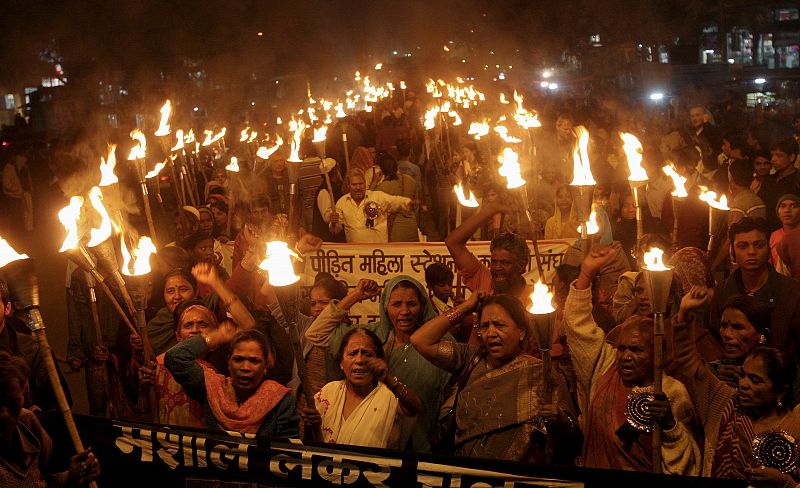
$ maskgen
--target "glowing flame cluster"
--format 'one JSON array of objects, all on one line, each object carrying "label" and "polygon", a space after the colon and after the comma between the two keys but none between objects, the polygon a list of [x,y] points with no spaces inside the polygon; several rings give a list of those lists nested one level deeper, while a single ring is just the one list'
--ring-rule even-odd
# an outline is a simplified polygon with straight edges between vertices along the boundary
[{"label": "glowing flame cluster", "polygon": [[114,172],[116,164],[116,158],[115,154],[116,148],[116,144],[108,144],[108,150],[107,159],[102,157],[100,162],[101,180],[98,185],[101,187],[107,186],[118,183],[118,179]]},{"label": "glowing flame cluster", "polygon": [[293,134],[290,142],[291,150],[290,155],[287,161],[292,162],[302,162],[302,159],[299,154],[300,149],[300,145],[304,131],[306,127],[306,123],[302,119],[296,120],[293,118],[290,122],[289,126],[290,130]]},{"label": "glowing flame cluster", "polygon": [[468,135],[473,135],[476,140],[480,140],[482,136],[483,137],[489,134],[490,128],[489,123],[485,122],[473,122],[471,123],[468,131]]},{"label": "glowing flame cluster", "polygon": [[668,271],[670,268],[665,265],[663,261],[663,256],[664,252],[662,249],[655,247],[651,247],[650,250],[645,253],[643,257],[644,269],[651,271]]},{"label": "glowing flame cluster", "polygon": [[229,164],[225,167],[225,170],[233,172],[239,172],[240,168],[238,164],[238,158],[234,156],[230,158],[230,160]]},{"label": "glowing flame cluster", "polygon": [[670,164],[663,167],[662,169],[672,180],[676,190],[671,191],[671,195],[677,198],[684,198],[688,197],[688,193],[685,186],[687,178],[680,175],[675,169],[674,165]]},{"label": "glowing flame cluster", "polygon": [[169,123],[169,119],[172,111],[172,105],[170,100],[166,100],[165,104],[164,104],[160,110],[161,116],[160,123],[158,128],[153,135],[161,137],[169,135],[171,131]]},{"label": "glowing flame cluster", "polygon": [[461,183],[457,183],[453,188],[456,195],[459,203],[463,206],[473,208],[477,208],[479,204],[473,192],[471,190],[467,196]]},{"label": "glowing flame cluster", "polygon": [[498,156],[497,160],[501,165],[498,170],[500,175],[507,179],[507,189],[514,189],[523,186],[526,182],[521,176],[521,171],[518,154],[510,148],[504,148],[503,152]]},{"label": "glowing flame cluster", "polygon": [[70,200],[69,204],[63,208],[58,213],[58,219],[64,227],[67,233],[59,252],[63,252],[67,250],[74,249],[78,246],[80,237],[78,226],[78,222],[80,214],[84,201],[83,197],[79,196],[73,196]]},{"label": "glowing flame cluster", "polygon": [[101,217],[101,225],[97,228],[92,228],[90,231],[90,239],[88,243],[88,247],[94,247],[100,244],[110,237],[112,232],[112,225],[110,217],[102,202],[103,198],[102,192],[99,187],[93,187],[89,192],[89,199],[92,206]]},{"label": "glowing flame cluster", "polygon": [[585,127],[579,126],[575,128],[577,139],[575,147],[573,151],[574,173],[573,179],[570,185],[595,185],[596,183],[592,175],[590,162],[588,152],[589,134]]},{"label": "glowing flame cluster", "polygon": [[147,143],[145,135],[139,130],[135,128],[130,134],[131,139],[133,139],[137,144],[132,147],[127,160],[135,161],[133,160],[143,159],[146,157],[146,153]]},{"label": "glowing flame cluster", "polygon": [[314,136],[311,142],[324,142],[327,136],[328,126],[324,125],[313,129]]},{"label": "glowing flame cluster", "polygon": [[0,268],[5,266],[12,262],[23,259],[27,259],[30,257],[26,254],[20,254],[16,252],[6,240],[0,237]]},{"label": "glowing flame cluster", "polygon": [[699,196],[699,199],[707,203],[711,207],[719,210],[726,211],[730,210],[727,204],[727,198],[724,194],[717,198],[717,194],[713,191],[709,191],[706,187],[701,189],[703,190]]},{"label": "glowing flame cluster", "polygon": [[[593,204],[589,219],[585,224],[587,232],[587,235],[592,235],[597,234],[600,230],[599,224],[596,211]],[[577,232],[581,232],[581,226],[577,226]]]},{"label": "glowing flame cluster", "polygon": [[156,253],[156,248],[149,236],[141,236],[137,246],[132,250],[133,257],[129,252],[125,243],[125,239],[120,239],[121,245],[121,252],[123,259],[122,274],[129,276],[139,276],[147,274],[151,272],[150,261],[151,255]]},{"label": "glowing flame cluster", "polygon": [[270,148],[264,147],[266,146],[259,147],[256,153],[258,157],[266,160],[280,148],[283,144],[283,140],[279,135],[276,140],[275,145]]},{"label": "glowing flame cluster", "polygon": [[623,151],[625,152],[630,174],[628,180],[634,182],[648,181],[648,176],[645,170],[642,166],[643,156],[643,148],[637,137],[629,133],[619,133],[623,143]]},{"label": "glowing flame cluster", "polygon": [[263,270],[268,271],[269,275],[269,283],[273,286],[288,286],[298,281],[300,277],[295,274],[292,262],[292,258],[298,258],[298,255],[289,249],[287,243],[282,241],[271,241],[267,243],[266,256],[259,266]]},{"label": "glowing flame cluster", "polygon": [[515,90],[514,96],[517,106],[516,110],[513,116],[514,120],[522,127],[526,129],[541,127],[541,123],[538,119],[538,115],[527,111],[523,106],[523,98]]},{"label": "glowing flame cluster", "polygon": [[547,285],[542,282],[541,279],[535,283],[533,291],[530,296],[532,304],[529,310],[530,313],[535,314],[547,314],[555,312],[555,309],[552,303],[553,299],[553,294]]},{"label": "glowing flame cluster", "polygon": [[148,172],[145,176],[146,179],[150,179],[156,177],[160,172],[166,165],[166,161],[161,162],[157,163],[156,164],[153,169]]},{"label": "glowing flame cluster", "polygon": [[215,134],[212,130],[204,130],[205,138],[202,144],[203,148],[204,147],[208,146],[220,140],[225,136],[226,132],[226,128],[224,126],[220,131]]}]

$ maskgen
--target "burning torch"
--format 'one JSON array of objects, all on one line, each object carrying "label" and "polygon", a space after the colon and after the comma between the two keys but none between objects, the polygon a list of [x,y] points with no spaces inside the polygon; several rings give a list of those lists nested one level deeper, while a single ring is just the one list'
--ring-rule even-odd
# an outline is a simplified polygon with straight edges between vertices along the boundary
[{"label": "burning torch", "polygon": [[590,248],[590,244],[588,230],[588,223],[591,215],[594,186],[597,184],[592,175],[588,153],[589,133],[582,125],[575,128],[577,140],[573,153],[573,160],[574,164],[573,175],[573,179],[570,184],[573,188],[573,197],[575,204],[575,211],[577,219],[582,222],[581,229],[581,242],[584,255],[588,255]]}]

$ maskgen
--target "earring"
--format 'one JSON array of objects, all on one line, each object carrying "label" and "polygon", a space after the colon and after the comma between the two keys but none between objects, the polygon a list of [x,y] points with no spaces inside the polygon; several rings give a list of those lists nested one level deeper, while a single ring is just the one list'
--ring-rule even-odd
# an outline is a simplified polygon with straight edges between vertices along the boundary
[{"label": "earring", "polygon": [[776,406],[779,408],[783,407],[782,400],[782,398],[780,397],[777,398]]},{"label": "earring", "polygon": [[758,343],[760,346],[764,346],[767,342],[767,339],[765,335],[763,334],[762,334],[759,336]]}]

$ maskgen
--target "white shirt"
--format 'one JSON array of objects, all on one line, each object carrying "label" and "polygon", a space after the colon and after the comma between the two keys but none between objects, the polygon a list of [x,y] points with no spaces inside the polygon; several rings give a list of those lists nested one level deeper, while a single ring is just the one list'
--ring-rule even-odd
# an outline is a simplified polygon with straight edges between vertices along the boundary
[{"label": "white shirt", "polygon": [[[386,213],[398,210],[409,205],[411,199],[405,197],[390,195],[381,191],[367,190],[364,199],[357,205],[349,193],[341,197],[335,205],[340,219],[340,225],[344,225],[346,240],[350,243],[388,243],[388,229]],[[380,208],[380,213],[374,220],[374,226],[368,228],[366,224],[367,218],[363,210],[369,202],[376,202]]]}]

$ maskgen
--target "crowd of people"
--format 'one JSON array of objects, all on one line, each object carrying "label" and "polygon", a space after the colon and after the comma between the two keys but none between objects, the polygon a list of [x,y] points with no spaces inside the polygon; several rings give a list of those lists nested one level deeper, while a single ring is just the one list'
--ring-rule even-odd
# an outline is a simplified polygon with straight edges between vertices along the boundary
[{"label": "crowd of people", "polygon": [[[420,101],[409,90],[403,102],[376,106],[377,114],[348,115],[331,128],[324,155],[310,139],[301,142],[296,176],[282,147],[260,168],[240,156],[241,174],[226,172],[227,149],[210,155],[202,171],[202,205],[175,205],[172,223],[158,226],[158,241],[167,243],[154,255],[146,337],[131,334],[106,296],[97,295],[81,268],[68,268],[69,368],[85,371],[90,414],[170,425],[341,444],[525,462],[751,480],[757,486],[794,487],[800,483],[799,464],[775,464],[761,446],[778,435],[798,453],[800,386],[795,348],[800,330],[800,123],[784,124],[766,112],[749,113],[732,104],[715,115],[701,105],[691,107],[684,121],[623,116],[604,106],[542,113],[542,132],[530,141],[537,158],[527,161],[528,202],[507,191],[498,170],[495,146],[471,139],[465,127],[446,127],[435,139],[422,126]],[[55,401],[35,345],[13,308],[9,288],[0,280],[3,316],[0,322],[0,478],[10,486],[77,485],[98,478],[101,461],[88,451],[51,463],[51,434],[58,440]],[[305,303],[272,286],[258,267],[268,237],[289,241],[300,256],[342,243],[445,241],[455,267],[433,262],[425,271],[425,284],[408,275],[386,276],[384,284],[365,278],[347,285],[326,272],[317,274]],[[525,276],[533,252],[526,239],[566,239],[570,244],[551,281],[556,324],[549,336],[539,335],[531,315],[533,285]],[[590,130],[588,153],[596,183],[592,208],[599,226],[586,253],[582,248],[579,215],[571,181],[578,124]],[[645,251],[660,247],[673,271],[664,351],[655,351],[652,299],[643,268]],[[638,198],[640,222],[618,131],[640,135],[648,181]],[[379,318],[366,326],[348,320],[349,309],[366,300],[378,301]],[[730,211],[710,214],[700,194],[708,189],[727,196]],[[480,199],[479,208],[459,208],[452,188],[457,182]],[[674,183],[661,169],[669,164],[686,180],[687,198],[673,199]],[[485,265],[466,245],[473,240],[491,240],[491,261]],[[646,421],[633,419],[631,402],[646,395]],[[302,357],[296,358],[284,317],[300,334]],[[655,360],[664,356],[661,392],[654,389]],[[470,292],[464,297],[453,292],[456,278]],[[142,216],[130,216],[131,225],[146,229]],[[6,195],[18,199],[13,180]],[[654,425],[660,429],[660,442],[653,443]]]}]

